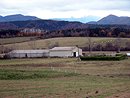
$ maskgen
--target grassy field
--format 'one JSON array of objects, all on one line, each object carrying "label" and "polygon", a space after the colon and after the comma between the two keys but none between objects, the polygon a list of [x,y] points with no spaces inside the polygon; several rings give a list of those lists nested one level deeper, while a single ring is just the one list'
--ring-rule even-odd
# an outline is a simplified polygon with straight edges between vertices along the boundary
[{"label": "grassy field", "polygon": [[30,41],[31,38],[35,38],[33,37],[16,37],[14,38],[0,38],[0,44],[4,45],[7,44],[11,44],[25,42]]},{"label": "grassy field", "polygon": [[[62,38],[63,37],[59,38],[53,38],[40,40],[32,41],[25,42],[21,43],[16,43],[15,45],[13,44],[9,44],[4,46],[12,47],[16,49],[29,49],[36,48],[34,49],[41,48],[46,48],[50,45],[52,45],[56,43],[58,43],[60,47],[61,46],[74,46],[78,45],[79,47],[83,47],[88,45],[88,38],[86,37],[66,37]],[[93,45],[99,44],[99,43],[103,45],[107,42],[113,42],[113,44],[116,38],[100,38],[96,37],[94,38],[95,37],[91,38]],[[122,40],[122,46],[124,46],[125,42],[126,42],[130,41],[130,38],[124,38],[120,39]]]},{"label": "grassy field", "polygon": [[[84,98],[88,97],[93,98],[105,98],[111,96],[113,97],[111,98],[117,98],[117,96],[120,98],[124,98],[122,95],[130,93],[130,58],[125,60],[119,61],[110,61],[112,62],[106,61],[79,61],[75,58],[47,58],[43,59],[16,59],[4,60],[0,60],[0,98]],[[130,98],[130,96],[126,97],[126,98]]]}]

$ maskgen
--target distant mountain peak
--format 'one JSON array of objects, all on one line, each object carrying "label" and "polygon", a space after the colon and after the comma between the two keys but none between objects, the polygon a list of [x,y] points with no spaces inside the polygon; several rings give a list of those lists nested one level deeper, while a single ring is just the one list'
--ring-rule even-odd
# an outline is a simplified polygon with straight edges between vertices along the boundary
[{"label": "distant mountain peak", "polygon": [[38,20],[40,19],[34,16],[27,16],[20,14],[15,14],[13,15],[9,15],[2,17],[4,16],[0,16],[0,22],[4,22],[15,21],[21,21],[34,20]]},{"label": "distant mountain peak", "polygon": [[118,16],[111,14],[107,16],[105,17],[118,17]]},{"label": "distant mountain peak", "polygon": [[115,24],[120,25],[130,25],[130,17],[126,17],[125,15],[125,17],[123,16],[119,17],[114,15],[109,15],[103,18],[98,21],[97,20],[97,24],[108,25],[117,25]]},{"label": "distant mountain peak", "polygon": [[96,21],[100,19],[100,17],[94,16],[87,16],[85,17],[86,16],[78,18],[73,17],[67,18],[55,18],[52,20],[58,20],[69,21],[73,22],[71,21],[76,21],[80,22],[85,23],[92,21]]},{"label": "distant mountain peak", "polygon": [[[14,14],[12,15],[6,15],[9,16],[25,16],[21,14]],[[6,17],[6,16],[5,15],[5,17]]]}]

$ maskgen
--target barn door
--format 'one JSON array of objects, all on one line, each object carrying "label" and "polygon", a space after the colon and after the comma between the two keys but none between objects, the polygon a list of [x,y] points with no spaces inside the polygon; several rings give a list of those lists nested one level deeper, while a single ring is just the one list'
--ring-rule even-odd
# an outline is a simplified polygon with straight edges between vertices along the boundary
[{"label": "barn door", "polygon": [[76,52],[73,52],[73,57],[76,57]]},{"label": "barn door", "polygon": [[27,52],[25,55],[26,58],[28,58]]}]

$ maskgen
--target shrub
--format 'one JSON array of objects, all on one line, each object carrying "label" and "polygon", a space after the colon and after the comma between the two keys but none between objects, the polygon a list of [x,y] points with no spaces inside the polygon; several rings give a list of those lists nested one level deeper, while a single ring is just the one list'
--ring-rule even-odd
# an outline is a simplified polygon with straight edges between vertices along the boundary
[{"label": "shrub", "polygon": [[83,61],[87,61],[86,60],[88,61],[90,60],[99,61],[117,61],[122,60],[127,58],[127,56],[123,54],[119,54],[121,55],[111,56],[106,56],[102,55],[98,56],[85,56],[83,58],[83,56],[79,58]]}]

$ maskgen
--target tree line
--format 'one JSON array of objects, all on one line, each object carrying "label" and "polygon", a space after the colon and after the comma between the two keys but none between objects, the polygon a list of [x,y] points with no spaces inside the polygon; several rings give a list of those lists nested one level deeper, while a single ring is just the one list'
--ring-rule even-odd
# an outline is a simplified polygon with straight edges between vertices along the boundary
[{"label": "tree line", "polygon": [[105,28],[101,27],[97,27],[95,28],[79,28],[75,29],[61,30],[46,32],[43,37],[45,38],[58,37],[117,37],[130,38],[130,28],[121,28],[117,27]]},{"label": "tree line", "polygon": [[14,29],[0,30],[0,38],[14,37],[18,37],[33,36],[39,36],[43,38],[47,38],[60,37],[89,37],[87,36],[92,37],[123,37],[130,38],[130,28],[126,26],[127,27],[122,26],[124,27],[114,26],[95,26],[97,27],[93,26],[89,26],[86,28],[75,28],[69,29],[55,30],[51,31],[41,30],[41,32],[31,32],[31,28],[29,32],[26,31],[25,33],[23,29]]},{"label": "tree line", "polygon": [[98,43],[92,42],[92,40],[85,44],[87,45],[83,47],[80,47],[84,50],[82,51],[91,51],[89,52],[96,51],[114,51],[118,52],[123,51],[130,51],[130,41],[125,39],[116,38],[115,40],[106,42],[104,43],[100,42],[102,43]]}]

